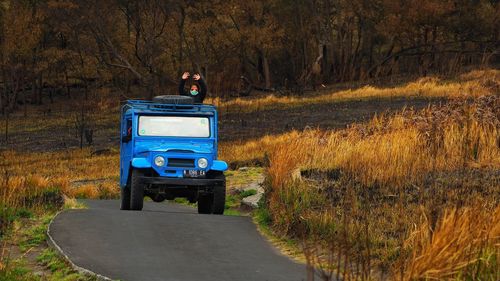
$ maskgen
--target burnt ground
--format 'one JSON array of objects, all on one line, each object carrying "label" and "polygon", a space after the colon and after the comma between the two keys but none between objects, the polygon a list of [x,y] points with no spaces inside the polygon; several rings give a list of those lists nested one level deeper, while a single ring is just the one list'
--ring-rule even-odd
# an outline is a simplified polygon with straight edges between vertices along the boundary
[{"label": "burnt ground", "polygon": [[[444,102],[444,99],[390,98],[336,102],[321,104],[314,104],[298,107],[274,109],[245,113],[220,113],[219,137],[220,141],[232,141],[253,139],[268,135],[279,134],[294,130],[301,130],[305,128],[338,129],[344,128],[351,123],[367,121],[375,115],[385,112],[392,112],[407,108],[421,109],[432,103]],[[53,151],[80,147],[80,137],[77,130],[79,114],[78,106],[69,106],[59,105],[59,109],[48,113],[35,107],[30,110],[27,118],[20,112],[12,115],[9,121],[8,142],[5,141],[5,119],[0,120],[0,150],[7,149],[32,152]],[[93,132],[93,142],[90,146],[83,136],[83,146],[98,151],[119,148],[119,111],[89,110],[86,116],[88,126]]]},{"label": "burnt ground", "polygon": [[318,128],[326,130],[333,129],[341,129],[352,123],[364,122],[372,118],[376,114],[394,112],[406,108],[422,109],[431,104],[442,103],[444,99],[418,99],[396,98],[388,99],[384,99],[362,100],[309,105],[301,107],[277,110],[267,110],[242,114],[234,113],[223,115],[219,117],[221,124],[219,130],[219,136],[221,141],[243,140],[261,137],[265,135],[280,134],[293,130],[302,130],[305,128]]}]

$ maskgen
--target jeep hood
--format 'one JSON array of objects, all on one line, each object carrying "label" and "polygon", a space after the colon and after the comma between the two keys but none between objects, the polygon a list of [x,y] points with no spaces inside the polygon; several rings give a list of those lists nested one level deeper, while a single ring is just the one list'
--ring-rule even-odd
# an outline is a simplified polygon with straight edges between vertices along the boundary
[{"label": "jeep hood", "polygon": [[136,153],[151,152],[189,152],[196,153],[211,154],[214,150],[214,146],[212,141],[208,142],[170,142],[152,143],[148,142],[144,143],[137,143],[135,149]]}]

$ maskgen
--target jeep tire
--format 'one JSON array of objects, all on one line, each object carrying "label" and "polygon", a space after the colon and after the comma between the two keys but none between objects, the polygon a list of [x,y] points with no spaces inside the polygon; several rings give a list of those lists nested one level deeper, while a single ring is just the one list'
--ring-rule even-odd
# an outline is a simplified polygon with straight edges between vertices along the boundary
[{"label": "jeep tire", "polygon": [[131,174],[130,181],[130,188],[131,186],[130,195],[130,209],[133,210],[137,211],[141,211],[143,207],[144,193],[144,185],[141,181],[141,176],[142,178],[143,174],[140,170],[134,169],[133,169]]},{"label": "jeep tire", "polygon": [[127,184],[125,187],[121,188],[120,187],[121,194],[120,192],[121,204],[120,209],[123,210],[130,210],[131,194],[130,184]]},{"label": "jeep tire", "polygon": [[193,104],[193,100],[192,98],[187,96],[171,95],[160,95],[162,96],[158,96],[154,97],[152,101],[158,103],[168,104],[185,105],[191,105]]},{"label": "jeep tire", "polygon": [[205,193],[203,193],[198,195],[198,201],[197,205],[198,213],[201,214],[210,214],[212,213],[213,201],[213,194]]},{"label": "jeep tire", "polygon": [[215,185],[213,189],[213,200],[212,213],[214,214],[221,215],[224,213],[225,207],[226,188],[226,184],[225,175],[221,173],[217,175],[213,178],[217,179],[222,180],[222,183]]}]

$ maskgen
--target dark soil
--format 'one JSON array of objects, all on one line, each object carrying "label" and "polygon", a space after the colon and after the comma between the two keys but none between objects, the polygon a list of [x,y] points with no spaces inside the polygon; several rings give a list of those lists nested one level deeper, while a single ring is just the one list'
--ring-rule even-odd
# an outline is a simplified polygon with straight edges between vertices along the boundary
[{"label": "dark soil", "polygon": [[261,111],[248,113],[232,113],[225,115],[219,117],[221,124],[219,130],[219,136],[221,141],[243,140],[261,137],[265,135],[279,134],[294,130],[302,130],[306,128],[335,129],[341,129],[352,123],[364,122],[370,119],[376,114],[387,112],[392,112],[407,108],[421,109],[433,104],[444,102],[444,99],[416,99],[394,98],[392,99],[380,99],[339,102],[323,104],[315,104],[306,106],[287,109]]},{"label": "dark soil", "polygon": [[[405,107],[419,109],[426,107],[430,104],[443,102],[443,99],[416,99],[395,98],[391,99],[380,99],[314,104],[301,107],[277,109],[246,113],[234,113],[220,114],[219,141],[233,141],[253,139],[268,135],[280,134],[293,130],[302,130],[306,128],[335,129],[341,129],[352,123],[365,121],[380,113],[397,111]],[[8,142],[5,141],[5,120],[0,120],[0,150],[7,149],[32,152],[54,151],[80,147],[80,141],[75,124],[75,119],[78,114],[78,109],[71,110],[72,106],[68,106],[57,111],[53,110],[49,115],[34,109],[27,117],[23,117],[21,113],[12,115],[10,119]],[[83,137],[83,147],[89,147],[97,151],[107,151],[111,148],[119,149],[119,112],[113,111],[106,114],[99,112],[89,112],[87,117],[90,121],[89,127],[93,130],[93,143],[89,145]],[[30,122],[23,122],[23,127],[13,128],[16,123],[27,120],[43,120],[45,125],[30,126]]]}]

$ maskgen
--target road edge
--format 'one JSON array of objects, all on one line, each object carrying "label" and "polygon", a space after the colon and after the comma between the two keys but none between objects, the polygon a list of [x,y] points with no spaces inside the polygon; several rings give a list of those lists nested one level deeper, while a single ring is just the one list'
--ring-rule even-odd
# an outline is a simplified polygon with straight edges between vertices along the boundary
[{"label": "road edge", "polygon": [[57,214],[53,217],[48,225],[46,232],[47,237],[47,241],[50,247],[54,248],[58,253],[61,257],[62,256],[65,261],[69,263],[73,270],[74,270],[81,274],[93,277],[100,281],[111,281],[115,280],[108,277],[94,272],[88,269],[81,267],[77,265],[72,261],[71,260],[67,254],[65,254],[61,247],[58,245],[50,234],[51,225],[57,217],[60,214],[67,210],[63,210],[56,213]]}]

